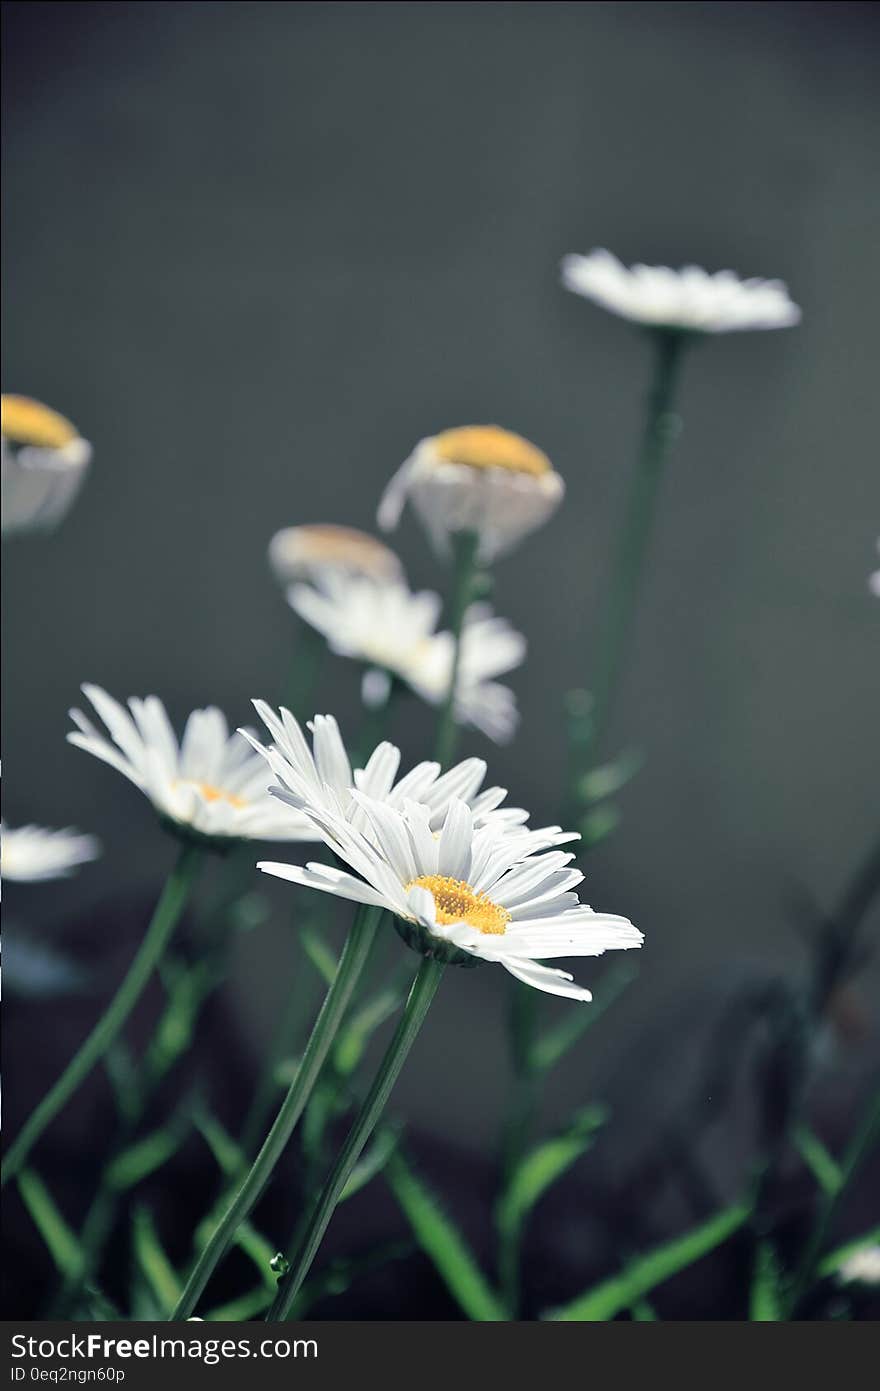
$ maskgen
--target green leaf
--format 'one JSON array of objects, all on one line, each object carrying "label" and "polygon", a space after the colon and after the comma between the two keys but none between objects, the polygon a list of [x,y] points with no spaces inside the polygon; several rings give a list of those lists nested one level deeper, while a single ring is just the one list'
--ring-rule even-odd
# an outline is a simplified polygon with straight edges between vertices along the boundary
[{"label": "green leaf", "polygon": [[337,968],[337,959],[321,931],[316,924],[310,924],[300,928],[300,940],[307,957],[327,986],[333,983]]},{"label": "green leaf", "polygon": [[271,1303],[275,1292],[274,1286],[271,1290],[262,1285],[234,1299],[213,1309],[204,1315],[205,1321],[232,1322],[245,1322],[255,1319],[267,1309]]},{"label": "green leaf", "polygon": [[796,1130],[794,1138],[795,1146],[825,1194],[832,1196],[836,1195],[842,1185],[842,1176],[840,1168],[820,1139],[805,1125]]},{"label": "green leaf", "polygon": [[542,1317],[554,1321],[605,1321],[613,1318],[624,1309],[633,1305],[658,1285],[699,1260],[726,1240],[747,1221],[751,1213],[751,1206],[742,1202],[723,1210],[699,1226],[679,1237],[630,1262],[621,1273],[599,1284],[567,1304],[547,1313]]},{"label": "green leaf", "polygon": [[623,818],[617,808],[610,804],[601,804],[588,810],[581,820],[579,827],[582,839],[581,848],[585,850],[597,846],[616,830]]},{"label": "green leaf", "polygon": [[178,1127],[162,1127],[119,1153],[109,1164],[106,1171],[106,1183],[118,1192],[129,1189],[170,1160],[179,1149],[185,1136]]},{"label": "green leaf", "polygon": [[57,1207],[47,1187],[32,1169],[24,1169],[19,1175],[17,1181],[20,1196],[42,1238],[59,1273],[71,1279],[77,1278],[84,1264],[84,1255],[76,1237]]},{"label": "green leaf", "polygon": [[424,1182],[414,1174],[398,1151],[390,1158],[385,1170],[386,1178],[422,1249],[428,1256],[447,1287],[469,1319],[476,1321],[506,1321],[507,1313],[499,1297],[489,1284],[464,1240],[450,1219],[442,1212],[435,1197]]},{"label": "green leaf", "polygon": [[500,1231],[508,1233],[520,1228],[529,1213],[549,1187],[561,1177],[590,1147],[597,1131],[607,1119],[607,1111],[603,1106],[593,1105],[585,1108],[577,1113],[567,1131],[538,1145],[522,1158],[514,1170],[498,1206],[497,1220]]},{"label": "green leaf", "polygon": [[638,968],[635,962],[621,959],[607,969],[595,991],[593,1001],[582,1009],[568,1009],[561,1016],[557,1025],[545,1031],[533,1042],[530,1054],[530,1064],[536,1071],[544,1071],[554,1067],[570,1049],[603,1015],[638,975]]},{"label": "green leaf", "polygon": [[399,1141],[400,1135],[399,1129],[389,1125],[379,1130],[372,1144],[352,1171],[340,1195],[339,1202],[349,1199],[364,1187],[385,1168]]},{"label": "green leaf", "polygon": [[[218,1120],[209,1113],[203,1111],[194,1119],[196,1127],[205,1140],[223,1175],[234,1182],[248,1170],[247,1160],[240,1148]],[[258,1231],[250,1220],[243,1220],[237,1229],[234,1240],[243,1252],[249,1257],[261,1276],[265,1288],[275,1294],[276,1283],[271,1264],[276,1252],[275,1247]],[[195,1245],[201,1249],[206,1243],[227,1206],[229,1196],[225,1196],[196,1228]]]},{"label": "green leaf", "polygon": [[631,1316],[633,1321],[659,1321],[659,1317],[653,1307],[647,1299],[640,1299],[633,1304],[630,1310]]},{"label": "green leaf", "polygon": [[625,750],[614,760],[594,768],[582,778],[579,789],[581,798],[585,804],[592,804],[614,795],[622,789],[643,766],[644,759],[642,754],[635,750]]},{"label": "green leaf", "polygon": [[333,1063],[337,1073],[344,1077],[350,1076],[359,1064],[369,1040],[376,1029],[396,1011],[402,1002],[406,987],[386,987],[365,1003],[341,1029],[333,1051]]},{"label": "green leaf", "polygon": [[859,1237],[851,1240],[834,1249],[822,1258],[817,1267],[817,1274],[823,1278],[827,1278],[835,1274],[849,1258],[869,1246],[880,1244],[880,1225]]},{"label": "green leaf", "polygon": [[750,1306],[749,1317],[751,1321],[782,1321],[784,1318],[781,1295],[781,1272],[776,1254],[770,1242],[762,1240],[758,1242],[755,1253],[754,1267],[750,1293]]},{"label": "green leaf", "polygon": [[144,1276],[151,1292],[161,1308],[168,1311],[176,1305],[182,1291],[181,1283],[161,1243],[151,1214],[148,1209],[140,1205],[135,1208],[132,1219],[133,1250],[137,1267]]}]

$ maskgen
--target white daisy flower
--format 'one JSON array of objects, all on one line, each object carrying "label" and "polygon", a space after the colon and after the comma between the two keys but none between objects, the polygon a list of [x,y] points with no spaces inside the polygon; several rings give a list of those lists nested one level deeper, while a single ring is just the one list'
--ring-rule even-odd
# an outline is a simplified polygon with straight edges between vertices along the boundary
[{"label": "white daisy flower", "polygon": [[34,825],[12,828],[0,823],[0,877],[14,881],[33,882],[44,881],[69,876],[81,865],[97,858],[100,854],[100,845],[96,837],[79,833],[73,829],[51,830]]},{"label": "white daisy flower", "polygon": [[129,699],[128,710],[101,688],[87,683],[81,688],[106,726],[109,739],[79,709],[69,711],[78,731],[67,734],[67,740],[116,768],[145,794],[169,828],[184,836],[220,841],[245,840],[315,840],[314,830],[305,819],[280,808],[267,791],[265,766],[238,734],[230,734],[224,714],[214,706],[191,712],[179,745],[162,702],[155,696]]},{"label": "white daisy flower", "polygon": [[[357,801],[358,792],[400,811],[411,802],[422,807],[432,834],[440,832],[451,800],[462,801],[468,808],[476,826],[522,827],[529,817],[524,809],[502,806],[508,793],[501,787],[482,788],[488,765],[478,757],[465,759],[441,775],[440,763],[427,761],[417,764],[398,780],[401,758],[400,749],[384,741],[373,750],[363,767],[354,769],[334,716],[317,714],[308,726],[313,738],[311,748],[297,720],[285,707],[278,712],[259,699],[253,706],[272,737],[272,745],[264,746],[247,730],[240,731],[267,763],[281,786],[271,788],[274,795],[296,810],[295,814],[309,823],[311,840],[324,838],[312,815],[341,818],[360,834],[370,835],[370,821]],[[307,802],[313,814],[307,817],[299,808]],[[559,829],[554,827],[541,834],[554,835]]]},{"label": "white daisy flower", "polygon": [[561,266],[563,284],[568,289],[587,298],[619,316],[645,325],[706,333],[719,333],[741,330],[785,328],[799,323],[802,313],[790,298],[786,285],[779,280],[741,279],[728,269],[711,274],[698,266],[687,266],[677,271],[665,266],[634,265],[628,269],[606,249],[595,249],[587,255],[566,255]]},{"label": "white daisy flower", "polygon": [[837,1272],[839,1280],[844,1283],[857,1282],[869,1285],[880,1285],[880,1243],[866,1246],[855,1252],[842,1263]]},{"label": "white daisy flower", "polygon": [[558,507],[564,494],[564,484],[544,452],[520,436],[494,425],[454,428],[421,440],[387,486],[379,506],[378,521],[383,530],[396,528],[407,499],[411,500],[437,551],[449,555],[451,534],[471,531],[479,536],[478,560],[487,563],[515,546],[526,534],[543,524]]},{"label": "white daisy flower", "polygon": [[[328,576],[320,589],[295,584],[288,592],[288,600],[298,615],[324,635],[333,653],[358,660],[368,665],[362,688],[365,704],[381,705],[388,696],[389,674],[399,678],[430,704],[438,706],[444,702],[452,678],[455,644],[450,631],[436,631],[442,605],[439,595],[428,590],[414,594],[402,580],[381,584],[363,577]],[[490,607],[477,603],[466,612],[462,628],[455,712],[457,723],[474,726],[498,743],[511,739],[519,719],[513,692],[493,679],[522,664],[526,650],[526,640],[503,619],[492,615]]]},{"label": "white daisy flower", "polygon": [[590,1000],[590,991],[573,983],[571,975],[540,963],[549,958],[600,955],[607,950],[640,947],[643,935],[625,918],[595,913],[573,891],[584,876],[569,865],[574,856],[551,848],[572,837],[553,828],[544,831],[494,824],[475,826],[471,809],[461,800],[450,801],[438,836],[432,829],[427,808],[407,799],[400,810],[357,789],[352,794],[369,827],[362,833],[347,818],[327,812],[325,807],[287,790],[277,793],[314,819],[326,843],[354,874],[316,862],[303,866],[263,862],[257,867],[275,876],[356,902],[383,907],[393,914],[402,936],[422,954],[457,964],[497,963],[518,979],[542,991],[579,1000]]},{"label": "white daisy flower", "polygon": [[36,529],[50,530],[61,521],[69,509],[82,483],[91,458],[91,446],[80,437],[75,427],[61,415],[38,402],[24,396],[3,394],[2,399],[2,440],[0,446],[2,457],[2,531],[6,533]]},{"label": "white daisy flower", "polygon": [[[869,587],[872,593],[880,598],[880,569],[869,575]],[[880,540],[878,540],[877,547],[879,553],[880,551]]]},{"label": "white daisy flower", "polygon": [[329,524],[290,526],[277,532],[271,540],[268,551],[270,565],[279,583],[285,586],[301,580],[320,585],[327,576],[343,575],[364,576],[380,581],[400,579],[402,575],[401,563],[393,551],[371,535],[353,528]]}]

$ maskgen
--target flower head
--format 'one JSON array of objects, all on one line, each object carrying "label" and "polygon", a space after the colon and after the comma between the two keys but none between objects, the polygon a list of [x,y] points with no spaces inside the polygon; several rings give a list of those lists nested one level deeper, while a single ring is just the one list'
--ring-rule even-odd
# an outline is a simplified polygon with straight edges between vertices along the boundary
[{"label": "flower head", "polygon": [[5,879],[32,882],[43,881],[69,876],[81,865],[100,856],[100,845],[95,837],[79,833],[73,829],[51,830],[32,825],[11,829],[3,824],[0,828],[0,876]]},{"label": "flower head", "polygon": [[843,1283],[856,1282],[874,1286],[880,1285],[880,1244],[870,1244],[854,1252],[842,1263],[837,1272],[839,1280]]},{"label": "flower head", "polygon": [[[317,714],[308,726],[312,739],[311,746],[296,718],[283,706],[278,713],[262,700],[254,700],[255,710],[271,735],[272,743],[264,747],[249,730],[240,731],[269,765],[279,784],[271,789],[274,795],[294,810],[291,814],[310,824],[310,839],[324,839],[324,833],[317,824],[322,817],[341,818],[361,834],[369,834],[370,823],[359,803],[357,793],[400,810],[411,801],[423,807],[432,833],[440,830],[452,799],[465,803],[477,826],[521,826],[528,818],[524,809],[502,806],[508,793],[501,787],[482,788],[486,773],[486,762],[477,758],[465,759],[442,774],[437,762],[420,762],[398,779],[401,751],[390,742],[379,743],[360,768],[354,768],[334,716]],[[306,803],[311,808],[308,817],[300,808]]]},{"label": "flower head", "polygon": [[35,400],[20,395],[2,395],[2,531],[6,533],[36,529],[50,530],[63,519],[78,492],[91,458],[91,446],[80,437],[75,427],[61,415]]},{"label": "flower head", "polygon": [[129,699],[127,709],[98,686],[87,684],[81,687],[109,731],[109,739],[78,709],[69,712],[78,730],[67,735],[68,741],[111,765],[138,787],[151,802],[163,821],[180,835],[220,842],[236,840],[315,840],[314,830],[304,818],[293,815],[267,793],[265,765],[238,734],[230,734],[224,714],[214,706],[191,712],[179,745],[162,702],[156,696]]},{"label": "flower head", "polygon": [[649,326],[707,333],[720,333],[738,330],[787,328],[800,322],[801,312],[791,299],[784,283],[778,280],[742,279],[727,269],[712,274],[697,266],[687,266],[677,271],[665,266],[634,265],[628,269],[609,251],[597,248],[587,255],[570,254],[562,260],[562,279],[564,286],[620,316]]},{"label": "flower head", "polygon": [[479,538],[478,558],[484,563],[513,548],[526,534],[543,524],[561,503],[565,485],[542,450],[520,436],[494,425],[453,428],[420,441],[385,489],[378,512],[379,525],[386,531],[395,527],[409,498],[436,548],[444,556],[450,551],[450,535],[460,532],[475,532]]},{"label": "flower head", "polygon": [[271,568],[280,584],[288,585],[300,580],[320,584],[328,577],[342,576],[364,576],[377,580],[396,580],[402,576],[402,565],[393,551],[371,535],[353,528],[330,524],[290,526],[277,532],[271,540],[268,553]]},{"label": "flower head", "polygon": [[554,848],[575,837],[555,827],[538,830],[491,821],[480,826],[465,801],[450,800],[438,833],[426,806],[409,797],[398,808],[357,788],[351,795],[363,817],[362,830],[348,817],[330,812],[302,791],[280,790],[279,794],[314,820],[326,844],[355,874],[314,862],[304,866],[264,862],[257,867],[275,876],[357,902],[383,907],[394,914],[404,939],[424,954],[463,965],[494,961],[523,982],[550,993],[588,1001],[592,996],[565,972],[540,964],[548,958],[600,955],[607,950],[641,946],[642,934],[625,918],[600,914],[580,903],[574,890],[584,876],[570,865],[573,856]]},{"label": "flower head", "polygon": [[[329,576],[319,590],[300,583],[288,591],[289,601],[299,616],[323,634],[334,653],[365,662],[364,697],[367,704],[379,704],[387,694],[388,673],[402,680],[431,705],[443,704],[452,676],[455,642],[449,631],[436,631],[441,609],[440,596],[430,591],[413,593],[403,581],[377,582],[364,577]],[[514,694],[494,679],[520,665],[525,657],[526,640],[503,619],[494,616],[487,605],[475,604],[467,611],[462,629],[455,712],[458,723],[474,726],[499,743],[512,737],[518,718]]]}]

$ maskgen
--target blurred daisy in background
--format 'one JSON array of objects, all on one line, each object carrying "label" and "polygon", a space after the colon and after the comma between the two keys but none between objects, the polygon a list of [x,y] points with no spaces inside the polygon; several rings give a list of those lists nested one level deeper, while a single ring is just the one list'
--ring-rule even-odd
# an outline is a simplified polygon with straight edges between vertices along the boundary
[{"label": "blurred daisy in background", "polygon": [[421,441],[388,484],[379,506],[378,521],[384,531],[396,527],[408,499],[425,526],[438,553],[449,555],[451,534],[471,531],[479,537],[477,559],[486,564],[515,546],[525,535],[541,526],[560,505],[565,487],[546,454],[523,437],[494,425],[477,425],[450,429]]},{"label": "blurred daisy in background", "polygon": [[[387,699],[392,678],[398,678],[433,706],[443,704],[452,677],[455,643],[450,631],[437,631],[441,610],[441,597],[432,591],[411,592],[404,581],[379,583],[361,577],[328,576],[320,589],[295,584],[288,592],[289,602],[300,617],[323,634],[333,653],[360,661],[367,666],[362,689],[365,704],[379,706]],[[512,738],[518,719],[514,693],[494,679],[520,666],[526,655],[526,640],[503,619],[493,615],[488,605],[474,604],[464,614],[454,716],[459,724],[474,726],[498,743]]]},{"label": "blurred daisy in background", "polygon": [[266,873],[355,902],[381,906],[394,914],[405,940],[424,955],[459,964],[494,961],[522,982],[549,993],[588,1002],[591,992],[574,983],[569,973],[540,964],[548,958],[600,955],[607,950],[640,947],[643,935],[625,918],[595,913],[573,892],[584,876],[570,865],[573,856],[552,848],[577,837],[552,827],[542,831],[490,823],[477,827],[471,810],[463,801],[451,800],[438,833],[432,829],[427,808],[409,799],[398,809],[357,789],[352,795],[368,825],[363,832],[342,815],[329,813],[323,799],[313,801],[305,787],[302,793],[287,792],[287,799],[314,820],[326,843],[355,873],[314,862],[303,866],[264,862],[257,866]]},{"label": "blurred daisy in background", "polygon": [[522,826],[529,816],[523,809],[503,806],[508,792],[500,787],[483,788],[488,765],[479,758],[467,758],[441,774],[440,764],[431,760],[419,763],[398,780],[401,758],[400,749],[386,741],[378,744],[360,768],[354,768],[334,716],[317,714],[308,726],[312,739],[311,747],[295,717],[284,707],[278,712],[260,699],[253,703],[273,742],[265,747],[247,730],[240,731],[269,765],[279,784],[270,791],[301,815],[300,805],[308,802],[314,839],[324,838],[324,831],[318,831],[316,818],[342,818],[361,834],[369,833],[370,825],[355,796],[359,792],[399,810],[412,802],[420,806],[432,832],[439,832],[452,799],[466,804],[476,826]]},{"label": "blurred daisy in background", "polygon": [[[868,581],[870,590],[880,598],[880,570],[876,570],[870,575]],[[880,540],[878,540],[877,547],[879,553],[880,551]]]},{"label": "blurred daisy in background", "polygon": [[238,733],[230,734],[224,714],[214,706],[191,712],[179,746],[163,703],[156,696],[129,699],[127,709],[101,688],[87,683],[81,688],[108,730],[109,738],[76,708],[69,712],[78,730],[67,735],[68,741],[114,767],[139,788],[153,805],[165,825],[183,835],[222,841],[243,840],[315,840],[314,828],[306,818],[297,816],[268,794],[265,764]]},{"label": "blurred daisy in background", "polygon": [[47,406],[24,396],[3,394],[0,424],[2,431],[2,529],[4,534],[33,530],[48,530],[56,526],[67,513],[82,483],[92,455],[91,447],[68,420]]},{"label": "blurred daisy in background", "polygon": [[874,1286],[880,1285],[880,1244],[869,1244],[856,1251],[843,1262],[837,1271],[838,1279],[843,1283],[858,1283]]},{"label": "blurred daisy in background", "polygon": [[354,528],[329,524],[316,524],[286,527],[273,536],[268,549],[270,566],[278,582],[284,586],[303,580],[319,586],[328,576],[364,576],[379,581],[390,581],[402,578],[402,564],[392,550],[374,537]]},{"label": "blurred daisy in background", "polygon": [[37,882],[67,877],[82,865],[96,859],[101,853],[100,843],[95,837],[70,829],[52,830],[33,825],[12,828],[0,823],[0,877],[14,881]]},{"label": "blurred daisy in background", "polygon": [[596,249],[586,255],[570,254],[561,263],[563,286],[617,315],[644,325],[706,333],[785,328],[799,323],[802,311],[792,302],[785,284],[779,280],[741,279],[732,271],[724,270],[712,274],[697,266],[687,266],[677,271],[665,266],[624,265],[606,249]]}]

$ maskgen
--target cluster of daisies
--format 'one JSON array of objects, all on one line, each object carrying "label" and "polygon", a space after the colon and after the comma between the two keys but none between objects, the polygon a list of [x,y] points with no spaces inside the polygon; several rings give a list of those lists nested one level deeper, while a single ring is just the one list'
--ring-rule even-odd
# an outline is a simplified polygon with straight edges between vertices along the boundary
[{"label": "cluster of daisies", "polygon": [[[565,846],[578,838],[556,826],[532,829],[526,810],[507,806],[505,789],[485,786],[486,764],[469,758],[448,769],[426,761],[401,774],[399,749],[384,741],[355,767],[332,715],[316,716],[305,731],[289,711],[254,702],[269,739],[262,743],[252,730],[232,731],[216,707],[192,712],[179,741],[161,701],[153,696],[121,704],[98,686],[82,687],[93,712],[72,711],[71,743],[109,764],[147,795],[165,825],[184,838],[219,847],[238,841],[313,842],[326,848],[328,858],[300,864],[260,862],[263,871],[340,898],[387,909],[405,940],[424,954],[455,962],[492,961],[537,989],[585,1000],[590,993],[547,961],[639,946],[643,935],[625,918],[596,913],[577,898],[582,876]],[[384,542],[349,527],[322,525],[285,528],[271,540],[268,560],[294,611],[336,654],[360,663],[364,704],[381,706],[397,684],[437,707],[446,704],[454,676],[453,717],[500,743],[513,737],[518,719],[514,692],[500,680],[524,662],[526,639],[484,602],[475,599],[464,612],[459,639],[441,625],[442,603],[436,592],[411,590],[399,560]],[[478,425],[450,429],[420,441],[389,483],[377,509],[380,529],[393,530],[409,503],[441,556],[449,555],[460,532],[473,536],[475,563],[486,567],[550,518],[564,497],[564,483],[544,451],[508,429]],[[609,252],[597,251],[563,261],[563,284],[619,315],[662,332],[703,334],[794,325],[800,314],[780,281],[740,280],[730,272],[622,265]],[[9,533],[53,528],[67,512],[87,472],[92,449],[67,419],[28,397],[2,397],[3,529]],[[100,851],[93,837],[29,827],[3,831],[2,868],[8,878],[43,879],[68,873]]]}]

